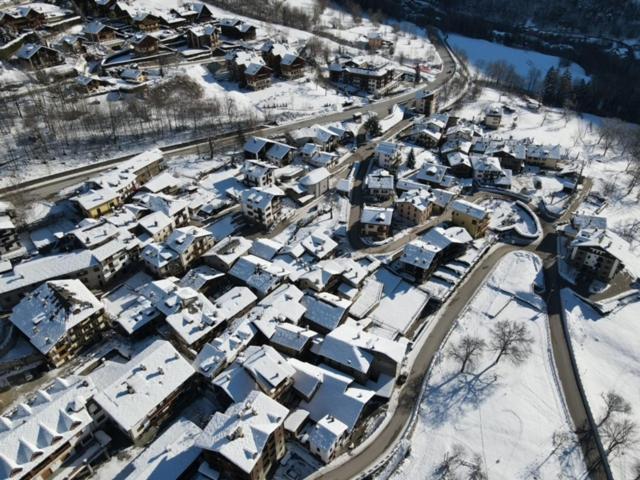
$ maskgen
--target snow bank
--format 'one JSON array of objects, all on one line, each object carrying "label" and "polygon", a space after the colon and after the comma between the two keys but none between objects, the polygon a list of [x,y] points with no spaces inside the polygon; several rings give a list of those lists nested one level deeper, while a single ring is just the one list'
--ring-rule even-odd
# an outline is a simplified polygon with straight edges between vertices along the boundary
[{"label": "snow bank", "polygon": [[[602,395],[613,390],[632,404],[632,411],[630,418],[640,427],[640,406],[638,402],[640,395],[640,327],[638,313],[640,306],[640,299],[636,296],[625,302],[620,302],[614,310],[603,316],[582,300],[569,289],[564,289],[561,293],[566,320],[577,365],[593,416],[597,421],[601,419],[605,408]],[[633,466],[640,461],[640,447],[637,442],[634,448],[630,448],[608,459],[615,478],[635,478],[633,474]],[[601,437],[606,449],[607,441],[601,428]]]}]

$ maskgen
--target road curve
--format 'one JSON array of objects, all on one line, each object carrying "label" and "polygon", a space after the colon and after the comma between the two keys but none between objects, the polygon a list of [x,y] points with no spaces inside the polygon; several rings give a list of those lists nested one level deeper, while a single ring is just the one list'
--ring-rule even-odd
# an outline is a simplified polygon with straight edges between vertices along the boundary
[{"label": "road curve", "polygon": [[[343,463],[328,471],[311,477],[315,479],[330,480],[350,479],[356,477],[378,462],[389,452],[389,448],[399,440],[407,425],[420,394],[423,380],[433,359],[454,323],[477,290],[482,286],[493,267],[503,256],[512,251],[523,250],[534,252],[543,259],[547,291],[548,319],[550,327],[553,356],[565,401],[574,426],[578,428],[593,428],[587,411],[586,400],[581,394],[569,347],[569,342],[560,313],[559,291],[562,287],[562,280],[557,271],[557,243],[554,223],[543,222],[544,238],[539,242],[526,246],[502,244],[490,251],[473,269],[463,283],[459,285],[445,305],[441,307],[442,311],[425,342],[421,346],[408,375],[406,383],[399,392],[398,406],[381,431],[375,433],[376,439],[367,449],[354,455]],[[603,462],[595,437],[583,438],[581,446],[588,462]],[[579,205],[589,192],[592,182],[587,181],[582,191],[573,202],[562,219],[567,218]],[[350,221],[350,241],[362,243],[355,220],[360,214],[352,210]],[[607,479],[606,469],[601,468],[590,475],[596,479]],[[360,181],[364,174],[359,172]],[[360,170],[367,170],[362,165]]]},{"label": "road curve", "polygon": [[[132,157],[133,155],[123,156],[68,170],[0,189],[0,198],[7,197],[13,194],[19,193],[23,201],[44,199],[56,194],[63,189],[86,180]],[[407,103],[415,99],[415,88],[409,92],[389,97],[383,100],[352,109],[334,113],[306,118],[292,123],[247,131],[244,135],[257,135],[267,137],[277,136],[295,129],[311,126],[318,123],[328,123],[350,119],[356,113],[375,112],[381,117],[386,116],[394,105]],[[239,141],[239,136],[233,133],[217,136],[191,140],[161,147],[166,156],[184,155],[208,150],[210,139],[216,148],[222,146],[231,147]],[[455,72],[455,61],[447,47],[439,41],[435,44],[443,63],[442,70],[433,81],[423,86],[432,90],[438,89],[452,78],[451,72]]]}]

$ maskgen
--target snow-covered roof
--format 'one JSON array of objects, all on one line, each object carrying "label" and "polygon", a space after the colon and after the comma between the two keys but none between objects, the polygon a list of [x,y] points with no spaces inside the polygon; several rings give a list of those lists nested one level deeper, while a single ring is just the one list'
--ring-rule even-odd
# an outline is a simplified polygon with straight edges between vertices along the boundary
[{"label": "snow-covered roof", "polygon": [[156,194],[152,193],[144,193],[136,197],[139,201],[153,211],[160,211],[171,217],[175,217],[180,213],[188,209],[188,202],[183,199],[177,199],[170,195],[159,193]]},{"label": "snow-covered roof", "polygon": [[325,168],[319,168],[312,170],[300,180],[300,184],[306,187],[312,186],[317,184],[331,177],[330,172]]},{"label": "snow-covered roof", "polygon": [[486,172],[502,172],[502,168],[499,159],[496,157],[480,155],[471,155],[470,158],[474,171],[483,173]]},{"label": "snow-covered roof", "polygon": [[173,224],[173,219],[165,214],[164,212],[158,211],[157,212],[153,212],[143,217],[138,220],[138,224],[151,235],[152,235],[163,230],[169,226]]},{"label": "snow-covered roof", "polygon": [[562,157],[562,151],[560,145],[551,146],[539,145],[529,145],[526,149],[526,156],[531,158],[544,159],[560,160]]},{"label": "snow-covered roof", "polygon": [[418,210],[423,211],[428,209],[432,202],[432,195],[428,190],[424,189],[417,190],[411,190],[404,192],[401,196],[397,201],[397,203],[408,203]]},{"label": "snow-covered roof", "polygon": [[[122,428],[126,431],[131,431],[180,387],[191,378],[194,373],[194,369],[167,340],[156,340],[126,363],[126,366],[116,379],[99,391],[94,397],[94,401]],[[116,368],[110,365],[105,365],[103,369]],[[106,377],[110,372],[103,372]]]},{"label": "snow-covered roof", "polygon": [[454,167],[459,165],[463,165],[471,167],[471,162],[467,154],[457,151],[447,154],[447,161],[450,166]]},{"label": "snow-covered roof", "polygon": [[152,178],[146,183],[141,187],[153,193],[158,193],[166,189],[171,188],[177,188],[183,185],[184,181],[176,177],[170,173],[165,171],[156,176]]},{"label": "snow-covered roof", "polygon": [[143,250],[141,254],[142,259],[149,264],[157,268],[161,268],[178,258],[178,254],[173,250],[164,245],[165,244],[160,245],[156,243],[148,243]]},{"label": "snow-covered roof", "polygon": [[378,305],[382,296],[383,284],[372,278],[366,281],[360,290],[359,294],[349,310],[349,314],[353,317],[360,319],[365,317],[374,307]]},{"label": "snow-covered roof", "polygon": [[268,149],[267,153],[267,157],[272,159],[281,160],[291,151],[292,151],[294,147],[288,145],[283,143],[277,142],[272,142],[272,146]]},{"label": "snow-covered roof", "polygon": [[46,354],[66,335],[67,331],[93,315],[100,313],[103,309],[103,305],[79,279],[49,281],[24,297],[19,304],[15,306],[10,319],[13,324],[18,327],[39,351]]},{"label": "snow-covered roof", "polygon": [[145,73],[140,70],[135,68],[126,68],[121,72],[120,77],[123,79],[128,80],[132,80],[136,81],[140,79],[144,74]]},{"label": "snow-covered roof", "polygon": [[119,324],[128,334],[132,334],[147,325],[152,321],[158,318],[161,314],[150,299],[141,294],[142,286],[152,281],[152,278],[144,272],[139,272],[110,293],[108,293],[102,300],[104,304],[106,313],[111,320]]},{"label": "snow-covered roof", "polygon": [[448,247],[453,244],[464,244],[472,242],[473,239],[465,229],[461,227],[452,227],[445,229],[441,227],[436,227],[431,229],[420,238],[412,241],[405,246],[400,262],[412,265],[421,269],[426,270],[430,268],[432,263],[438,254]]},{"label": "snow-covered roof", "polygon": [[244,74],[247,75],[251,76],[256,75],[261,72],[261,70],[265,69],[269,74],[272,70],[263,63],[253,62],[252,62],[245,66]]},{"label": "snow-covered roof", "polygon": [[252,391],[260,389],[254,378],[250,374],[238,361],[236,361],[210,381],[213,386],[225,393],[232,402],[243,402]]},{"label": "snow-covered roof", "polygon": [[260,346],[249,346],[237,360],[251,375],[263,392],[271,396],[285,383],[290,381],[295,371],[275,349],[268,345]]},{"label": "snow-covered roof", "polygon": [[210,257],[225,265],[229,269],[236,260],[247,253],[250,249],[252,245],[251,240],[241,237],[235,237],[226,237],[206,252],[204,257]]},{"label": "snow-covered roof", "polygon": [[179,418],[136,457],[129,465],[124,468],[123,472],[130,472],[126,478],[133,480],[159,480],[171,478],[179,478],[189,466],[193,464],[201,454],[201,449],[195,446],[195,441],[202,431],[196,424],[185,418]]},{"label": "snow-covered roof", "polygon": [[309,444],[312,450],[319,452],[322,458],[326,459],[330,458],[349,429],[348,426],[336,418],[332,415],[326,415],[319,419],[309,433]]},{"label": "snow-covered roof", "polygon": [[307,251],[317,258],[321,260],[329,255],[337,248],[338,244],[328,235],[320,230],[316,230],[304,238],[301,243]]},{"label": "snow-covered roof", "polygon": [[367,206],[366,205],[362,208],[360,222],[364,224],[387,225],[391,225],[392,218],[394,209],[390,208]]},{"label": "snow-covered roof", "polygon": [[43,45],[30,43],[26,43],[15,54],[17,58],[22,59],[31,59],[35,54],[41,50],[47,50],[58,53],[57,51]]},{"label": "snow-covered roof", "polygon": [[237,260],[233,266],[229,271],[230,275],[244,282],[246,285],[255,290],[261,295],[265,295],[271,291],[287,277],[287,273],[285,269],[261,258],[251,255],[247,255]]},{"label": "snow-covered roof", "polygon": [[279,346],[297,352],[302,352],[305,347],[310,341],[318,336],[318,334],[312,330],[288,323],[280,323],[275,326],[275,332],[269,341],[277,347]]},{"label": "snow-covered roof", "polygon": [[283,55],[281,61],[282,66],[283,65],[293,65],[296,61],[301,60],[303,59],[298,55],[295,53],[289,52]]},{"label": "snow-covered roof", "polygon": [[300,403],[299,407],[309,411],[311,419],[317,422],[326,415],[332,415],[345,424],[351,433],[366,405],[376,393],[354,382],[353,378],[334,369],[324,364],[315,365],[292,358],[288,358],[289,363],[297,370],[294,376],[294,388],[302,392],[307,398],[311,397],[309,401],[304,400]]},{"label": "snow-covered roof", "polygon": [[275,255],[282,249],[284,245],[272,239],[268,238],[259,238],[254,241],[251,247],[250,252],[251,254],[268,261],[272,260]]},{"label": "snow-covered roof", "polygon": [[70,231],[67,235],[73,237],[86,248],[90,249],[103,244],[111,240],[120,236],[121,230],[117,227],[103,219],[99,220],[93,219],[85,219],[80,222],[74,230]]},{"label": "snow-covered roof", "polygon": [[199,25],[191,26],[188,31],[197,36],[201,36],[206,35],[210,36],[220,30],[218,26],[207,24],[209,25]]},{"label": "snow-covered roof", "polygon": [[571,220],[572,225],[579,229],[586,228],[602,230],[607,230],[607,218],[602,216],[589,215],[585,214],[575,214]]},{"label": "snow-covered roof", "polygon": [[247,474],[251,472],[262,455],[269,438],[276,430],[282,426],[288,413],[288,409],[259,391],[252,391],[243,402],[231,405],[225,413],[216,412],[198,439],[196,445],[201,448],[218,453]]},{"label": "snow-covered roof", "polygon": [[576,237],[571,244],[571,248],[588,247],[601,249],[608,253],[620,261],[628,272],[635,278],[640,278],[640,259],[633,252],[629,243],[621,237],[609,229],[583,228],[578,233]]},{"label": "snow-covered roof", "polygon": [[344,317],[350,305],[350,302],[328,294],[321,294],[315,296],[309,295],[305,295],[302,299],[302,304],[306,307],[306,311],[304,317],[311,322],[324,328],[330,331],[336,328],[340,323]]},{"label": "snow-covered roof", "polygon": [[180,255],[184,255],[189,248],[200,239],[211,236],[211,234],[208,230],[195,226],[188,226],[175,229],[165,241],[165,245]]},{"label": "snow-covered roof", "polygon": [[488,210],[481,206],[462,199],[455,199],[451,204],[453,211],[465,214],[473,218],[478,220],[482,220],[486,218],[489,214]]},{"label": "snow-covered roof", "polygon": [[365,182],[367,189],[386,190],[394,191],[394,178],[388,171],[384,170],[377,170],[367,175]]},{"label": "snow-covered roof", "polygon": [[224,277],[223,273],[213,268],[206,265],[199,265],[189,270],[180,280],[178,284],[180,287],[189,288],[199,291],[209,282]]},{"label": "snow-covered roof", "polygon": [[109,188],[102,188],[100,189],[92,189],[88,192],[79,195],[72,198],[75,201],[86,211],[88,211],[112,201],[120,198],[120,194],[116,190]]},{"label": "snow-covered roof", "polygon": [[[167,316],[166,321],[185,344],[192,345],[223,323],[230,320],[252,305],[258,299],[247,287],[234,287],[216,299],[212,302],[199,293],[189,299],[184,299],[183,308],[179,311]],[[190,289],[178,289],[177,293],[188,290],[195,292]]]},{"label": "snow-covered roof", "polygon": [[260,178],[267,174],[268,172],[276,169],[276,167],[266,162],[261,161],[257,160],[249,159],[244,162],[242,169],[242,173],[251,178]]},{"label": "snow-covered roof", "polygon": [[432,195],[432,199],[433,203],[443,208],[449,205],[450,202],[456,197],[456,193],[447,190],[439,189],[432,189],[431,191]]},{"label": "snow-covered roof", "polygon": [[400,147],[398,144],[391,142],[379,142],[375,149],[375,154],[379,155],[392,156],[400,153]]},{"label": "snow-covered roof", "polygon": [[218,374],[222,368],[234,361],[239,353],[252,341],[256,333],[256,329],[250,321],[246,320],[240,323],[234,330],[227,330],[221,335],[212,340],[203,347],[194,361],[194,365],[202,375],[210,377]]},{"label": "snow-covered roof", "polygon": [[0,444],[2,448],[0,455],[0,477],[10,479],[31,478],[40,465],[50,460],[57,450],[85,430],[94,421],[86,409],[86,400],[96,392],[95,386],[87,378],[75,377],[55,378],[53,383],[37,390],[31,399],[6,410],[0,417]]},{"label": "snow-covered roof", "polygon": [[91,250],[79,250],[73,252],[58,254],[42,257],[37,257],[31,260],[21,262],[13,267],[12,271],[0,275],[0,293],[5,293],[13,291],[48,280],[68,276],[81,271],[99,265]]},{"label": "snow-covered roof", "polygon": [[258,307],[251,312],[250,315],[256,325],[262,320],[266,320],[275,319],[279,321],[286,320],[297,324],[304,314],[305,308],[301,301],[304,295],[303,292],[294,285],[285,283],[281,285],[259,302]]},{"label": "snow-covered roof", "polygon": [[447,167],[443,165],[439,165],[425,162],[422,166],[417,176],[417,179],[426,182],[441,183],[448,171]]},{"label": "snow-covered roof", "polygon": [[97,34],[99,33],[106,28],[110,28],[101,22],[96,20],[91,22],[87,24],[83,27],[83,32],[87,34]]},{"label": "snow-covered roof", "polygon": [[316,153],[319,149],[318,145],[314,143],[308,142],[310,143],[305,143],[299,150],[303,155],[310,156]]},{"label": "snow-covered roof", "polygon": [[300,428],[307,420],[309,416],[309,412],[305,410],[301,409],[296,409],[289,414],[285,420],[284,425],[285,430],[289,432],[298,432]]},{"label": "snow-covered roof", "polygon": [[253,187],[253,188],[242,191],[242,203],[263,210],[269,206],[274,198],[285,195],[283,191],[277,187]]}]

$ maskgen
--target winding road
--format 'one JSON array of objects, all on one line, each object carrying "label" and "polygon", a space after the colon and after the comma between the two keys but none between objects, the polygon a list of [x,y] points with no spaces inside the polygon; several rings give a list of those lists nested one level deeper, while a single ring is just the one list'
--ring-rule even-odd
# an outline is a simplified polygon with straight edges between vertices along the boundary
[{"label": "winding road", "polygon": [[[413,101],[417,90],[422,89],[437,90],[451,80],[456,69],[456,63],[449,48],[439,40],[435,44],[443,64],[441,72],[437,74],[433,81],[418,88],[371,103],[361,107],[319,116],[313,116],[286,124],[252,130],[243,133],[247,136],[253,135],[267,137],[273,137],[282,135],[292,130],[319,124],[348,120],[358,113],[362,114],[372,112],[377,114],[381,118],[385,117],[393,106],[397,104],[402,105]],[[130,154],[39,178],[0,189],[0,198],[18,194],[23,202],[49,198],[64,189],[84,181],[129,159],[136,154]],[[209,151],[209,142],[212,141],[216,149],[229,148],[239,144],[239,136],[235,133],[220,135],[212,135],[197,139],[161,147],[167,158],[177,156]]]},{"label": "winding road", "polygon": [[[494,266],[507,253],[518,250],[526,250],[536,253],[543,261],[546,283],[546,297],[553,355],[566,404],[574,426],[578,429],[593,429],[582,392],[579,388],[569,346],[569,339],[561,316],[559,292],[565,285],[557,270],[557,237],[555,226],[569,218],[590,191],[591,181],[587,178],[582,190],[573,201],[563,216],[555,222],[542,222],[543,238],[527,246],[500,244],[482,258],[445,304],[441,308],[441,312],[419,349],[405,382],[400,391],[397,406],[388,422],[375,433],[375,440],[363,451],[351,454],[346,460],[327,467],[309,478],[316,480],[336,480],[357,478],[388,455],[392,448],[399,440],[407,427],[421,393],[423,381],[435,356],[453,325],[477,291],[483,284]],[[349,225],[349,238],[354,249],[367,248],[367,244],[360,239],[357,224],[359,217],[358,205],[362,205],[361,192],[351,199],[353,203]],[[595,435],[583,437],[581,445],[588,464],[604,464]],[[399,241],[386,245],[381,249],[390,252],[399,248],[399,244],[411,240],[403,238]],[[608,479],[605,467],[592,472],[591,478]],[[366,168],[360,167],[357,177],[361,182]]]}]

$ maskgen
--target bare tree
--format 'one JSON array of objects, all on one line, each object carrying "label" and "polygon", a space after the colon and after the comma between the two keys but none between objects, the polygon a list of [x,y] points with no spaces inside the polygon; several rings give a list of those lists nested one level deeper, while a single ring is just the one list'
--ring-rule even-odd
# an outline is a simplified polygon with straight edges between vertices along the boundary
[{"label": "bare tree", "polygon": [[636,462],[633,467],[633,473],[632,480],[640,480],[640,462]]},{"label": "bare tree", "polygon": [[475,454],[470,462],[466,463],[465,465],[469,470],[468,476],[468,480],[488,480],[488,476],[484,468],[481,456],[477,454]]},{"label": "bare tree", "polygon": [[637,426],[634,422],[627,418],[620,420],[613,420],[606,423],[602,429],[602,435],[605,445],[605,450],[608,457],[616,456],[620,450],[625,451],[636,441]]},{"label": "bare tree", "polygon": [[460,368],[459,373],[463,373],[468,365],[472,369],[476,359],[484,350],[486,346],[486,342],[480,338],[466,335],[457,343],[451,346],[449,349],[448,355],[456,361],[460,363]]},{"label": "bare tree", "polygon": [[480,455],[471,452],[471,459],[468,461],[468,453],[462,445],[458,444],[454,444],[450,453],[448,450],[444,455],[442,462],[436,466],[432,478],[440,480],[454,480],[461,478],[472,480],[487,480],[488,478]]},{"label": "bare tree", "polygon": [[610,420],[611,416],[617,414],[629,414],[631,411],[631,405],[620,395],[613,391],[611,391],[601,395],[605,403],[605,412],[602,418],[598,423],[598,428],[599,428]]},{"label": "bare tree", "polygon": [[442,462],[435,467],[433,478],[443,480],[452,480],[458,477],[457,476],[456,472],[462,465],[464,453],[464,447],[458,444],[454,444],[450,453],[448,450],[444,455]]},{"label": "bare tree", "polygon": [[531,345],[534,341],[529,332],[526,324],[508,320],[499,320],[491,330],[492,339],[490,343],[490,349],[498,354],[497,355],[492,365],[496,365],[504,355],[514,364],[520,364],[527,358],[531,351]]}]

